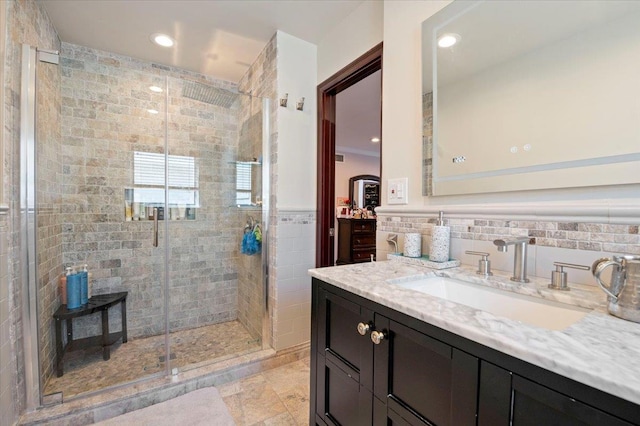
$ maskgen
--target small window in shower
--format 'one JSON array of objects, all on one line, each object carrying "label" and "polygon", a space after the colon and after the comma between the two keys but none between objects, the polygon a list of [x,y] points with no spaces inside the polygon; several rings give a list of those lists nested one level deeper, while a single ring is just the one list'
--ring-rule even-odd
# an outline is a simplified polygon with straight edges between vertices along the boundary
[{"label": "small window in shower", "polygon": [[259,167],[261,166],[261,159],[255,158],[249,161],[236,161],[236,206],[261,206],[261,196],[260,198],[261,186],[259,180],[261,176]]},{"label": "small window in shower", "polygon": [[248,162],[236,162],[236,204],[239,206],[244,206],[251,205],[252,191],[252,165]]},{"label": "small window in shower", "polygon": [[164,219],[166,215],[169,220],[195,220],[195,209],[199,207],[198,173],[194,157],[170,155],[168,156],[168,215],[164,212],[165,194],[165,154],[142,152],[134,152],[133,182],[134,188],[125,188],[125,220],[148,220],[153,218],[153,209],[158,207],[158,219]]}]

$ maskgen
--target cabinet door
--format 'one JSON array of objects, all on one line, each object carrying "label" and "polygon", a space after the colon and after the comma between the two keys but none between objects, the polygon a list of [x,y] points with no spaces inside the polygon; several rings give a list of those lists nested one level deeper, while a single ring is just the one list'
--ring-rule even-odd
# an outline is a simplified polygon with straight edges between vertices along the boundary
[{"label": "cabinet door", "polygon": [[533,382],[492,364],[483,361],[481,365],[478,419],[478,426],[537,426],[541,425],[550,426],[619,426],[631,424],[573,398]]},{"label": "cabinet door", "polygon": [[385,337],[380,344],[375,345],[374,356],[374,393],[376,397],[387,402],[389,420],[400,417],[408,424],[435,424],[441,426],[451,425],[460,426],[476,424],[478,377],[478,359],[429,336],[377,314],[374,326],[385,333]]},{"label": "cabinet door", "polygon": [[555,426],[584,426],[588,425],[597,426],[605,425],[610,426],[630,426],[631,424],[565,395],[518,376],[514,374],[512,383],[513,397],[512,422],[513,426],[532,426],[536,425]]}]

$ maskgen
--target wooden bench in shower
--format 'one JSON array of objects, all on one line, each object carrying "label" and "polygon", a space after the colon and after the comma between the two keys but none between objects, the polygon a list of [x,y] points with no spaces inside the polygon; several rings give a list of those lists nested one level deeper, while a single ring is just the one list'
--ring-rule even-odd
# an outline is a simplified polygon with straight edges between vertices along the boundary
[{"label": "wooden bench in shower", "polygon": [[[87,304],[75,309],[67,309],[67,305],[61,305],[53,315],[55,321],[56,343],[56,369],[57,377],[63,376],[63,359],[65,352],[83,349],[98,346],[102,346],[103,350],[103,360],[110,360],[110,347],[121,338],[123,343],[127,343],[126,308],[126,299],[129,292],[118,292],[109,294],[97,295],[90,298]],[[101,312],[102,318],[102,331],[100,335],[74,340],[72,322],[73,318],[81,317],[92,314],[97,312]],[[109,308],[121,302],[122,329],[120,332],[110,333],[108,316]],[[62,338],[62,320],[66,321],[67,344],[65,345]]]}]

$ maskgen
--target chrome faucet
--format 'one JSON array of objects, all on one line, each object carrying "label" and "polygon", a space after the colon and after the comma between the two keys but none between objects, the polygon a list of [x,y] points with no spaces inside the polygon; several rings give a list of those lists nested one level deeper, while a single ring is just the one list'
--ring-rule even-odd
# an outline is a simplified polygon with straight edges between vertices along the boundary
[{"label": "chrome faucet", "polygon": [[492,242],[496,245],[499,252],[506,252],[509,245],[515,245],[514,258],[514,270],[513,275],[510,279],[516,282],[526,283],[530,280],[526,277],[527,261],[527,247],[529,243],[529,237],[517,237],[519,238],[505,239],[497,239]]}]

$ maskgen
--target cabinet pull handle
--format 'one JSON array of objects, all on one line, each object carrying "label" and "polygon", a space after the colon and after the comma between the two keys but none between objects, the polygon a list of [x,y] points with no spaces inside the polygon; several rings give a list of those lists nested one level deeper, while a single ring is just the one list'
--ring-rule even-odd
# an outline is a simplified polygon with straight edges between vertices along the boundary
[{"label": "cabinet pull handle", "polygon": [[371,327],[369,324],[366,324],[362,322],[359,322],[357,326],[358,333],[363,336],[367,334],[370,331]]},{"label": "cabinet pull handle", "polygon": [[371,333],[371,339],[373,343],[377,345],[381,343],[385,338],[385,336],[384,332],[374,331],[372,332]]}]

